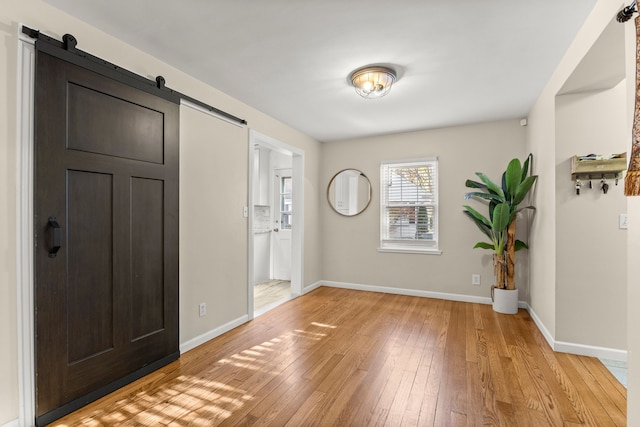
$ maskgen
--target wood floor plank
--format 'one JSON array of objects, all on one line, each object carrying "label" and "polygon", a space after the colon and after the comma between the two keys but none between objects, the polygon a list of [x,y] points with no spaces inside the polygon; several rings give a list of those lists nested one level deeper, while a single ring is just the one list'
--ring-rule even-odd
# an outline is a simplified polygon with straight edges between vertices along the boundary
[{"label": "wood floor plank", "polygon": [[466,313],[466,323],[465,327],[466,337],[466,361],[472,363],[477,361],[477,349],[478,345],[476,340],[477,334],[476,320],[474,314],[474,308],[475,306],[471,304],[467,304],[465,307]]},{"label": "wood floor plank", "polygon": [[502,367],[503,361],[509,360],[510,356],[504,333],[504,326],[509,326],[508,315],[495,315],[489,306],[483,308],[484,319],[487,326],[484,330],[486,336],[485,340],[487,347],[487,351],[489,363],[489,370],[492,374],[491,377],[496,401],[507,403],[511,403],[511,397],[510,384],[507,384]]},{"label": "wood floor plank", "polygon": [[443,378],[444,365],[445,354],[444,349],[437,349],[434,353],[432,358],[430,371],[427,380],[425,395],[420,412],[419,425],[426,425],[430,426],[435,425],[435,420],[437,404],[439,396],[441,393],[441,385]]},{"label": "wood floor plank", "polygon": [[[611,422],[615,425],[621,426],[626,425],[626,390],[621,394],[616,387],[612,387],[608,379],[609,374],[605,367],[598,361],[593,361],[598,363],[584,365],[592,358],[583,358],[577,359],[565,354],[559,354],[559,359],[563,366],[569,364],[566,368],[566,372],[574,377],[574,382],[580,389],[582,395],[589,406],[591,412],[599,415],[597,418],[601,420],[602,424],[608,424],[607,417],[611,419]],[[597,373],[601,368],[604,372],[601,374]],[[604,386],[599,382],[604,380]],[[581,387],[582,384],[586,390]]]},{"label": "wood floor plank", "polygon": [[468,417],[464,414],[459,413],[454,411],[450,413],[450,425],[453,427],[464,427],[468,426]]},{"label": "wood floor plank", "polygon": [[423,349],[420,360],[418,363],[416,371],[407,400],[405,410],[400,425],[409,426],[419,425],[418,422],[420,418],[421,408],[426,398],[428,378],[431,370],[431,366],[433,355],[433,351],[428,351]]},{"label": "wood floor plank", "polygon": [[[583,402],[585,408],[590,408],[583,416],[583,411],[579,411],[579,416],[582,420],[589,419],[590,423],[595,425],[595,418],[591,413],[599,413],[600,425],[617,425],[610,416],[603,408],[599,400],[574,365],[572,361],[567,359],[566,354],[561,353],[556,355],[556,359],[561,366],[563,371],[571,383],[576,389],[578,394]],[[587,373],[586,376],[592,376]],[[608,416],[609,420],[606,419]]]},{"label": "wood floor plank", "polygon": [[598,389],[600,396],[607,396],[620,412],[626,413],[627,398],[626,389],[622,388],[619,383],[602,364],[599,360],[589,357],[584,358],[580,358],[580,361],[591,374],[594,378],[597,385],[596,391]]},{"label": "wood floor plank", "polygon": [[55,426],[286,426],[520,426],[625,426],[626,391],[597,359],[553,352],[525,310],[511,316],[494,313],[490,306],[407,296],[321,287],[182,355],[179,360],[51,424]]},{"label": "wood floor plank", "polygon": [[435,420],[436,425],[446,425],[451,416],[452,412],[459,414],[466,414],[465,399],[461,397],[466,394],[465,364],[466,354],[464,343],[460,336],[465,336],[463,328],[466,323],[462,306],[458,304],[451,304],[450,316],[447,325],[447,329],[442,382],[441,391],[438,395]]},{"label": "wood floor plank", "polygon": [[[481,377],[477,362],[467,362],[466,365],[467,393],[466,399],[467,398],[469,407],[474,410],[483,408],[483,397],[481,382]],[[467,419],[469,426],[479,426],[487,424],[486,419],[484,414],[474,414]]]},{"label": "wood floor plank", "polygon": [[477,362],[476,366],[478,370],[479,379],[477,383],[483,405],[482,412],[475,414],[474,419],[482,418],[484,422],[490,425],[499,425],[499,419],[498,402],[501,398],[503,402],[510,402],[511,400],[504,378],[503,359],[499,355],[495,341],[499,330],[497,330],[496,325],[491,326],[491,322],[487,321],[492,312],[485,307],[481,307],[480,319],[483,316],[488,319],[482,323],[488,327],[481,329],[476,329],[475,339],[477,356]]},{"label": "wood floor plank", "polygon": [[325,394],[318,391],[314,391],[311,395],[294,415],[285,425],[285,427],[297,427],[305,425],[312,425],[313,420],[309,415],[314,412],[317,407],[322,404],[325,398]]},{"label": "wood floor plank", "polygon": [[525,344],[521,339],[522,332],[518,325],[517,319],[525,315],[526,311],[520,310],[519,315],[514,317],[508,316],[506,318],[514,321],[506,321],[500,322],[500,331],[507,346],[509,357],[502,358],[503,377],[508,389],[511,404],[510,409],[514,412],[515,425],[522,426],[535,426],[547,424],[548,420],[544,412],[542,403],[537,392],[530,382],[528,376],[523,369],[523,365],[519,365],[519,358],[512,356],[518,352],[517,347]]}]

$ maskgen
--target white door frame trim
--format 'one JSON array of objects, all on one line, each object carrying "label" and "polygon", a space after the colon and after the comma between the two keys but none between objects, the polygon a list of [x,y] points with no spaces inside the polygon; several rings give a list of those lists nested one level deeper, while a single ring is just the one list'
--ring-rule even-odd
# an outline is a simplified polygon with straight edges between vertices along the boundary
[{"label": "white door frame trim", "polygon": [[[35,339],[34,320],[34,220],[33,196],[34,192],[34,109],[35,41],[20,32],[18,39],[17,105],[16,196],[16,218],[17,222],[16,241],[17,332],[19,407],[18,426],[31,426],[35,421],[35,354],[34,343]],[[17,29],[21,30],[22,24]]]},{"label": "white door frame trim", "polygon": [[248,154],[249,167],[248,188],[248,268],[248,311],[249,319],[254,319],[254,303],[253,284],[254,270],[253,266],[254,260],[254,237],[252,228],[253,222],[253,189],[255,150],[255,145],[264,146],[276,151],[292,156],[292,173],[293,181],[292,210],[294,214],[292,218],[292,225],[291,248],[292,252],[291,265],[291,292],[294,297],[302,294],[304,271],[304,161],[305,152],[301,148],[295,147],[263,134],[253,129],[249,129]]}]

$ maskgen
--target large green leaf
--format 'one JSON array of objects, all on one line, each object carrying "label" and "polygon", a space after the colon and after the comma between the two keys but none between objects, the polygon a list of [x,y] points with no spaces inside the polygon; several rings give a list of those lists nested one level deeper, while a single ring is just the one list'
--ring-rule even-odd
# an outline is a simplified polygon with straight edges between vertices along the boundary
[{"label": "large green leaf", "polygon": [[522,173],[520,181],[524,181],[525,179],[529,174],[529,167],[530,161],[532,158],[532,154],[529,154],[522,167]]},{"label": "large green leaf", "polygon": [[486,235],[489,239],[493,240],[493,237],[490,226],[486,224],[481,220],[475,217],[468,211],[464,211],[465,214],[470,218],[471,218],[475,225],[479,228],[482,233]]},{"label": "large green leaf", "polygon": [[510,208],[508,203],[501,203],[496,206],[493,213],[492,224],[492,228],[494,232],[500,233],[507,229],[509,225],[511,219],[511,215]]},{"label": "large green leaf", "polygon": [[473,198],[477,198],[485,200],[495,200],[499,202],[501,202],[504,200],[497,195],[496,194],[480,192],[470,192],[465,194],[464,198],[467,200]]},{"label": "large green leaf", "polygon": [[526,243],[520,240],[516,240],[514,244],[514,251],[518,251],[522,249],[528,249],[528,247]]},{"label": "large green leaf", "polygon": [[475,181],[468,179],[467,179],[465,183],[465,186],[469,188],[473,188],[486,189],[487,187],[485,184]]},{"label": "large green leaf", "polygon": [[506,172],[503,172],[501,179],[501,187],[504,193],[505,197],[504,201],[505,201],[509,200],[510,196],[509,198],[506,182]]},{"label": "large green leaf", "polygon": [[469,213],[472,217],[480,221],[485,225],[488,227],[492,227],[492,223],[483,215],[473,208],[467,205],[462,206],[465,208],[465,212]]},{"label": "large green leaf", "polygon": [[529,191],[535,182],[538,176],[529,176],[522,182],[521,182],[516,191],[515,196],[513,202],[514,207],[523,201]]},{"label": "large green leaf", "polygon": [[480,248],[484,249],[495,250],[495,246],[493,244],[485,242],[479,242],[475,244],[473,248]]},{"label": "large green leaf", "polygon": [[489,206],[489,220],[492,221],[493,219],[493,213],[497,205],[504,202],[504,200],[491,200]]},{"label": "large green leaf", "polygon": [[515,158],[510,161],[508,165],[505,173],[505,177],[507,192],[509,195],[509,199],[514,200],[519,184],[520,185],[521,180],[521,176],[522,170],[520,160],[517,158]]},{"label": "large green leaf", "polygon": [[504,194],[503,190],[494,183],[483,173],[478,172],[476,174],[486,185],[489,190],[490,191],[504,198]]}]

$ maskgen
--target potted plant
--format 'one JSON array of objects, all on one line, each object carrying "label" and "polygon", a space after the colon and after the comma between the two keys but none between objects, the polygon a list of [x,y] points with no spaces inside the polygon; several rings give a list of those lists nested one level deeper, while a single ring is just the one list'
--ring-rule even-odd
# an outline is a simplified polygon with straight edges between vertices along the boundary
[{"label": "potted plant", "polygon": [[538,177],[530,174],[530,168],[531,153],[522,165],[518,157],[511,160],[502,176],[500,187],[492,181],[483,173],[476,173],[482,182],[469,180],[465,182],[466,187],[476,190],[465,194],[465,200],[474,199],[481,201],[488,207],[488,218],[470,206],[464,204],[464,212],[490,240],[489,242],[482,241],[475,244],[474,248],[487,249],[493,251],[494,272],[496,277],[496,284],[491,288],[491,292],[494,310],[502,313],[513,314],[517,312],[518,294],[515,285],[515,252],[528,246],[515,238],[517,214],[524,209],[536,209],[532,206],[519,207],[526,197]]}]

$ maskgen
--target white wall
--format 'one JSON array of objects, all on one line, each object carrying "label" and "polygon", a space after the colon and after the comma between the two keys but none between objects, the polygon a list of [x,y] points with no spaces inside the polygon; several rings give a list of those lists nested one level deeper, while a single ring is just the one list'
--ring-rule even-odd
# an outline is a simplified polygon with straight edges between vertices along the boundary
[{"label": "white wall", "polygon": [[527,130],[527,150],[533,154],[535,160],[532,166],[532,172],[539,176],[533,194],[532,204],[537,207],[530,229],[529,270],[529,304],[553,339],[555,335],[556,325],[555,273],[556,261],[556,248],[555,243],[556,231],[555,214],[556,210],[555,189],[555,131],[554,127],[555,121],[554,109],[542,108],[539,102],[529,114]]},{"label": "white wall", "polygon": [[640,401],[640,336],[637,325],[640,325],[640,311],[637,307],[640,303],[640,262],[637,261],[640,257],[640,197],[633,197],[628,200],[628,209],[630,222],[628,232],[628,298],[627,303],[628,347],[627,364],[628,368],[627,377],[628,384],[627,395],[627,421],[629,426],[640,425],[640,405],[636,404]]},{"label": "white wall", "polygon": [[[323,279],[344,283],[476,296],[489,298],[490,286],[494,284],[491,252],[480,249],[473,249],[473,245],[485,237],[463,213],[464,194],[469,191],[464,185],[467,178],[477,178],[474,172],[484,172],[498,183],[509,161],[514,157],[525,158],[525,132],[517,120],[496,122],[327,143],[323,144],[321,184],[326,188],[334,174],[343,169],[352,168],[361,170],[371,181],[374,190],[371,205],[361,214],[354,217],[342,216],[332,210],[324,197],[321,206],[323,234]],[[385,160],[398,160],[436,156],[439,160],[439,230],[441,255],[378,253],[379,240],[380,186],[380,161]],[[471,286],[471,273],[482,274],[482,286]],[[522,275],[517,285],[526,297],[526,275]]]},{"label": "white wall", "polygon": [[[530,251],[531,275],[531,307],[552,339],[571,335],[577,338],[587,338],[576,335],[576,319],[586,315],[580,305],[595,306],[609,286],[600,284],[595,292],[585,292],[587,300],[571,305],[564,291],[570,290],[555,280],[559,277],[564,284],[566,274],[556,262],[556,257],[569,238],[558,231],[560,224],[556,224],[556,216],[559,212],[559,205],[565,203],[565,197],[556,196],[556,182],[561,183],[565,180],[564,176],[556,176],[556,166],[564,161],[555,154],[565,157],[570,148],[558,145],[556,130],[565,142],[571,137],[565,123],[557,124],[556,97],[576,70],[582,70],[581,63],[588,55],[624,4],[617,0],[599,0],[530,112],[527,136],[527,148],[539,159],[536,163],[534,172],[541,175],[535,195],[535,203],[539,208],[532,227],[532,247]],[[628,311],[627,321],[629,326],[627,336],[629,374],[628,379],[628,425],[640,425],[640,409],[631,403],[640,401],[640,339],[634,326],[640,324],[637,306],[640,302],[637,282],[640,272],[637,261],[640,256],[639,234],[640,206],[634,197],[626,202],[631,226],[627,232],[627,292],[626,296]],[[610,108],[626,117],[624,143],[628,153],[630,146],[630,136],[635,88],[635,42],[633,21],[625,24],[623,40],[618,41],[624,47],[626,87],[616,88],[613,93],[599,95],[605,104],[597,105],[600,113]],[[611,76],[606,69],[601,74],[597,67],[607,67],[610,61],[588,61],[590,65],[588,71],[594,76]],[[591,318],[603,319],[608,316],[618,319],[617,313],[612,313],[611,302],[605,299],[606,313],[601,310],[588,313]],[[624,340],[614,331],[609,331],[616,336],[609,344],[616,346]],[[626,96],[625,107],[619,105],[621,96],[614,92],[618,90],[624,91]],[[613,138],[619,138],[621,130],[613,130],[607,124],[606,128]],[[582,120],[581,126],[588,126],[591,120],[598,122],[599,118],[591,116]],[[606,140],[607,146],[617,149],[619,141]],[[561,119],[567,103],[561,100],[559,104]],[[563,241],[556,248],[556,239],[559,234]],[[575,144],[571,149],[578,149],[578,139],[570,143]],[[614,309],[624,311],[624,303]],[[582,199],[581,203],[589,203],[589,199]],[[611,236],[619,231],[609,230]],[[620,119],[616,117],[615,122],[619,126]],[[610,219],[613,212],[605,214]],[[575,129],[577,138],[580,131]]]},{"label": "white wall", "polygon": [[[233,125],[199,111],[183,106],[180,111],[180,342],[184,343],[227,323],[247,315],[247,219],[243,217],[242,209],[247,203],[246,191],[238,191],[246,181],[248,176],[247,129]],[[198,307],[200,303],[206,303],[207,315],[200,318]]]},{"label": "white wall", "polygon": [[[629,226],[627,233],[627,315],[627,343],[628,347],[627,362],[628,369],[627,376],[628,383],[627,394],[627,422],[629,426],[640,425],[640,404],[629,404],[629,402],[640,402],[640,336],[637,325],[640,325],[640,311],[638,307],[640,303],[640,253],[640,197],[627,197],[627,207]],[[625,24],[625,49],[627,53],[626,62],[627,87],[626,91],[627,97],[627,118],[626,129],[632,129],[633,123],[633,115],[636,92],[636,82],[634,78],[636,71],[636,58],[633,54],[635,46],[635,25]]]},{"label": "white wall", "polygon": [[[572,156],[589,154],[622,153],[628,150],[628,137],[626,106],[626,80],[611,89],[556,97],[556,247],[557,251],[556,294],[556,340],[622,350],[626,350],[627,243],[627,231],[618,229],[618,215],[627,212],[627,203],[624,194],[624,179],[616,186],[613,180],[608,181],[609,189],[606,195],[600,189],[600,180],[592,180],[593,190],[589,188],[586,181],[578,197],[570,173]],[[616,42],[624,44],[623,39]]]},{"label": "white wall", "polygon": [[[304,285],[310,285],[320,280],[318,237],[319,230],[318,202],[320,143],[160,61],[59,11],[40,0],[5,0],[0,9],[0,56],[3,60],[0,69],[0,84],[3,94],[0,100],[0,221],[0,340],[3,344],[0,350],[0,425],[15,421],[19,415],[17,320],[16,269],[16,194],[17,190],[16,163],[18,148],[16,140],[18,51],[19,23],[24,24],[58,39],[67,32],[78,38],[78,47],[144,76],[164,76],[169,87],[192,96],[247,120],[251,128],[305,151],[305,236]],[[194,223],[180,223],[186,238],[180,244],[187,244],[181,258],[182,268],[194,268],[192,272],[183,270],[181,289],[181,341],[187,340],[246,314],[247,272],[247,224],[242,215],[242,207],[248,204],[248,184],[247,129],[220,127],[209,119],[200,119],[195,112],[184,112],[182,134],[193,145],[184,147],[181,178],[192,184],[181,196],[186,213]],[[217,186],[209,181],[224,179],[231,196],[229,217],[225,216],[221,210],[205,201],[206,211],[196,212],[194,208],[199,200]],[[205,300],[208,305],[208,315],[199,319],[194,305]],[[214,274],[220,277],[206,277],[202,262],[215,269]],[[217,166],[199,179],[203,163]],[[193,149],[206,151],[206,157],[196,158]],[[220,229],[212,229],[209,220],[214,219]],[[225,267],[219,265],[222,260],[230,262]],[[203,128],[212,131],[207,135],[202,133]],[[202,224],[201,235],[195,228]],[[187,127],[193,122],[199,129]],[[222,300],[216,292],[225,292]],[[213,215],[205,220],[205,212]]]},{"label": "white wall", "polygon": [[[560,165],[562,176],[557,176],[557,166],[566,160],[568,153],[576,151],[580,145],[579,139],[585,134],[573,136],[571,128],[578,132],[575,124],[564,115],[559,124],[556,108],[556,97],[571,78],[576,70],[582,71],[581,63],[589,54],[620,8],[621,3],[611,0],[600,0],[595,7],[535,104],[529,115],[529,123],[527,135],[527,147],[536,157],[533,171],[541,176],[535,194],[535,203],[539,208],[532,225],[532,248],[530,252],[531,274],[531,307],[553,339],[557,338],[559,330],[563,330],[563,336],[578,336],[572,332],[566,331],[566,318],[574,319],[584,316],[577,304],[563,304],[562,310],[563,324],[559,325],[557,314],[560,310],[556,296],[559,290],[557,285],[558,259],[564,255],[559,253],[560,248],[556,246],[556,236],[564,236],[556,217],[560,210],[559,204],[564,203],[565,197],[556,197],[556,181],[563,189],[566,178],[564,166]],[[589,70],[593,80],[601,75],[609,77],[611,73],[608,67],[611,61],[601,61],[599,65],[605,68],[599,71],[591,61]],[[582,119],[580,127],[588,126],[590,121],[598,122],[597,116]],[[607,105],[599,107],[601,112],[611,107],[615,111],[621,112],[621,106],[612,107]],[[586,294],[595,302],[600,297],[599,293]],[[567,145],[559,145],[557,132],[560,132],[562,139]],[[608,138],[606,147],[619,148],[615,143],[611,143]],[[567,99],[559,101],[561,106],[566,106],[571,101]],[[618,137],[623,130],[615,130],[614,138]],[[621,94],[610,96],[619,101]],[[586,199],[582,199],[577,203],[586,203]],[[587,345],[596,345],[592,342],[586,342]],[[610,151],[603,147],[600,151]],[[617,102],[609,98],[608,102]],[[611,126],[605,127],[611,132]],[[624,340],[614,339],[618,343]],[[567,275],[561,274],[563,280]],[[617,41],[624,44],[624,40]],[[593,149],[599,148],[600,144]]]}]

